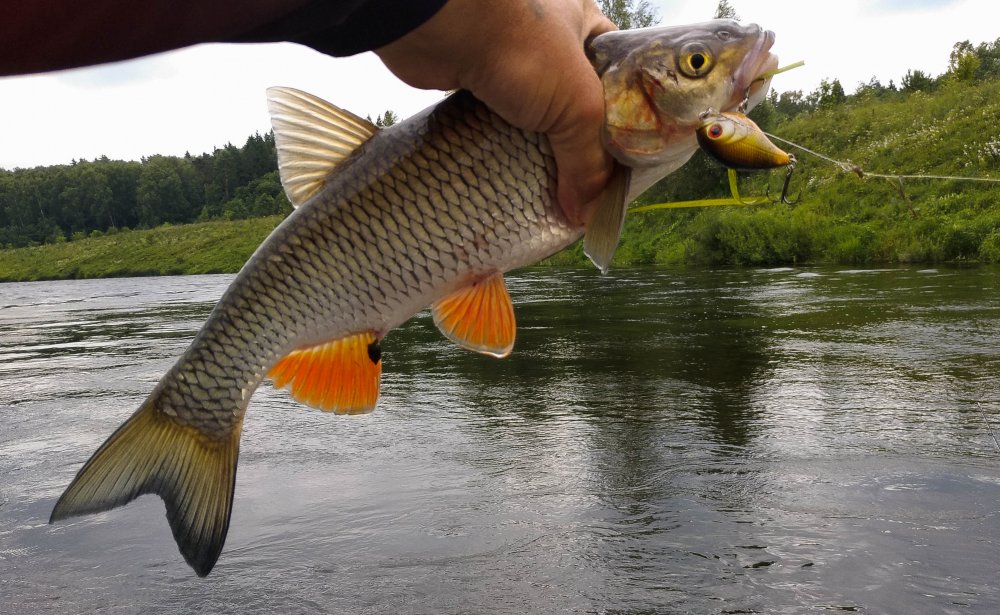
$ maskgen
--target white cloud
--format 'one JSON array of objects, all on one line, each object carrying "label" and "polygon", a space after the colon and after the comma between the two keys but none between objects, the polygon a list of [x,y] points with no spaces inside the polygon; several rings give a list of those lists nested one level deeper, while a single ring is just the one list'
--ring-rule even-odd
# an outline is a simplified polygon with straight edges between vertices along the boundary
[{"label": "white cloud", "polygon": [[0,79],[0,167],[9,168],[65,163],[73,159],[101,157],[135,159],[154,154],[199,154],[231,142],[240,146],[253,132],[266,132],[271,128],[266,111],[265,88],[274,85],[286,85],[309,91],[363,116],[375,116],[389,108],[406,117],[442,98],[442,93],[413,90],[393,77],[371,53],[337,60],[292,43],[263,45],[205,45],[126,62],[52,74]]},{"label": "white cloud", "polygon": [[893,12],[908,12],[916,9],[939,8],[948,6],[956,3],[956,0],[876,0],[870,4],[871,8],[878,10]]}]

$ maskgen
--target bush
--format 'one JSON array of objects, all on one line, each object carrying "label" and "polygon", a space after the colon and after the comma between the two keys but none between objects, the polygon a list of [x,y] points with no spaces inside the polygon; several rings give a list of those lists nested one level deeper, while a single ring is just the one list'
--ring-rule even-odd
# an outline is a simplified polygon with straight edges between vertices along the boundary
[{"label": "bush", "polygon": [[1000,263],[1000,228],[993,231],[985,237],[979,247],[978,253],[978,257],[981,261],[989,263]]}]

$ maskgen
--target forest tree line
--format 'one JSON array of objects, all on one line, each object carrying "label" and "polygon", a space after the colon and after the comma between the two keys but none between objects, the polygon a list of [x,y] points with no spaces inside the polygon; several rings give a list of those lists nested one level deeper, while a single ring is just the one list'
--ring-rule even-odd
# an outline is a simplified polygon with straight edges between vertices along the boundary
[{"label": "forest tree line", "polygon": [[0,247],[15,247],[58,242],[128,229],[223,219],[241,219],[291,212],[278,177],[274,137],[269,133],[250,136],[241,148],[229,144],[210,153],[180,157],[156,155],[137,161],[110,160],[104,157],[91,161],[74,161],[70,164],[0,171]]}]

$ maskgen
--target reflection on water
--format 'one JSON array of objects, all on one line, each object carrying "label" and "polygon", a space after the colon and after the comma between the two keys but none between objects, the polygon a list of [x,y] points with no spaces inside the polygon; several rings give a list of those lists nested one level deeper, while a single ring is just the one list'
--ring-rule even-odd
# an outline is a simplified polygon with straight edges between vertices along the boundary
[{"label": "reflection on water", "polygon": [[1000,402],[995,383],[1000,367],[1000,270],[628,270],[605,276],[582,270],[530,270],[509,280],[520,326],[515,354],[501,362],[453,348],[422,314],[386,338],[382,402],[370,417],[335,417],[308,411],[266,386],[258,390],[247,416],[230,536],[218,566],[208,579],[196,579],[175,550],[159,499],[146,497],[121,509],[52,526],[45,523],[56,498],[91,452],[134,410],[191,338],[231,278],[216,276],[0,285],[0,602],[18,613],[64,612],[594,612],[799,613],[809,611],[993,613],[999,600],[1000,462],[977,402],[1000,427]]}]

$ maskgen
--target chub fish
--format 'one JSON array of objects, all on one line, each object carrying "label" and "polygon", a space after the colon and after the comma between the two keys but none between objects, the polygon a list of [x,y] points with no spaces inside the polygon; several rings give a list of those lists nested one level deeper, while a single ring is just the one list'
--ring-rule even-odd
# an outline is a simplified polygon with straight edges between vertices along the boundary
[{"label": "chub fish", "polygon": [[268,93],[283,186],[295,209],[265,240],[235,278],[192,343],[137,410],[89,459],[55,505],[49,522],[121,506],[146,493],[157,493],[165,502],[168,521],[182,556],[201,577],[212,571],[222,549],[230,520],[243,418],[255,388],[267,377],[305,404],[335,413],[369,413],[376,404],[382,365],[380,344],[387,333],[427,306],[444,335],[466,348],[500,357],[512,352],[516,321],[502,273],[553,254],[583,237],[586,253],[604,271],[618,242],[627,203],[645,188],[683,164],[697,148],[695,132],[705,109],[734,109],[748,96],[753,103],[763,98],[768,84],[758,77],[777,67],[771,32],[726,20],[701,24],[606,33],[590,41],[587,51],[604,84],[607,109],[604,141],[618,164],[593,217],[585,226],[571,222],[556,203],[555,163],[545,136],[514,128],[466,92],[458,92],[402,123],[385,129],[303,92],[273,87]]}]

